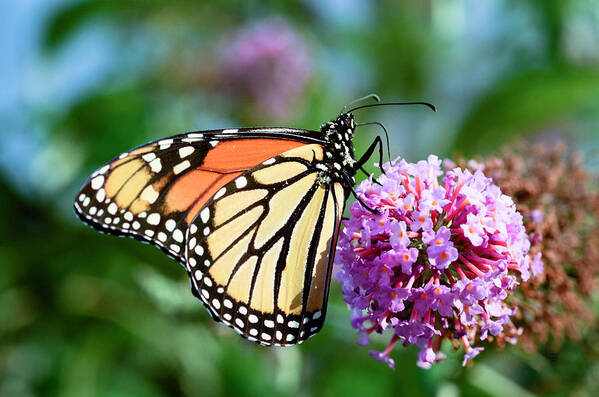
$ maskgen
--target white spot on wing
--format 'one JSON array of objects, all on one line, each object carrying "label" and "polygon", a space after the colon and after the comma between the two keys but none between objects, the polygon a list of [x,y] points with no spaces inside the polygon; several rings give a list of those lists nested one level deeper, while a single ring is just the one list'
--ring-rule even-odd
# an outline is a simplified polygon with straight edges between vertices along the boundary
[{"label": "white spot on wing", "polygon": [[149,153],[147,153],[142,156],[142,159],[146,161],[147,162],[149,162],[155,159],[156,157],[155,153],[151,152]]},{"label": "white spot on wing", "polygon": [[179,154],[180,158],[184,158],[188,156],[194,152],[195,148],[191,146],[187,146],[179,149]]},{"label": "white spot on wing", "polygon": [[226,192],[226,188],[224,187],[217,191],[217,192],[214,196],[214,200],[216,200],[223,196]]},{"label": "white spot on wing", "polygon": [[101,188],[103,186],[104,180],[105,179],[103,175],[99,175],[97,176],[91,180],[91,185],[92,189],[97,190]]},{"label": "white spot on wing", "polygon": [[103,174],[107,172],[109,170],[110,166],[110,164],[109,166],[108,164],[104,166],[97,171],[97,174]]},{"label": "white spot on wing", "polygon": [[183,242],[183,238],[184,238],[183,234],[180,229],[176,229],[173,233],[174,234],[172,236],[174,240],[180,243]]},{"label": "white spot on wing", "polygon": [[165,226],[168,231],[172,232],[176,226],[176,222],[172,219],[170,219],[165,222]]},{"label": "white spot on wing", "polygon": [[151,204],[155,202],[159,195],[160,194],[156,191],[155,191],[152,185],[148,185],[142,192],[140,196],[142,199],[150,203]]},{"label": "white spot on wing", "polygon": [[153,225],[158,225],[160,221],[160,215],[157,213],[153,213],[149,215],[148,214],[147,220],[148,224]]},{"label": "white spot on wing", "polygon": [[155,173],[157,173],[161,171],[162,167],[160,158],[156,158],[149,163],[151,170]]},{"label": "white spot on wing", "polygon": [[173,139],[165,139],[158,142],[159,146],[160,144],[160,149],[164,150],[165,149],[169,148],[173,142]]},{"label": "white spot on wing", "polygon": [[237,188],[242,188],[246,186],[247,184],[247,178],[243,177],[245,176],[240,176],[235,180],[235,184]]},{"label": "white spot on wing", "polygon": [[115,215],[118,209],[117,205],[113,202],[108,206],[107,211],[111,214]]},{"label": "white spot on wing", "polygon": [[200,216],[203,223],[204,223],[208,222],[210,215],[210,211],[208,207],[206,207],[201,211]]},{"label": "white spot on wing", "polygon": [[105,190],[103,189],[99,189],[96,195],[96,198],[98,202],[103,202],[106,196]]},{"label": "white spot on wing", "polygon": [[189,168],[191,164],[190,163],[188,160],[186,160],[182,162],[173,167],[173,172],[176,174],[178,174]]}]

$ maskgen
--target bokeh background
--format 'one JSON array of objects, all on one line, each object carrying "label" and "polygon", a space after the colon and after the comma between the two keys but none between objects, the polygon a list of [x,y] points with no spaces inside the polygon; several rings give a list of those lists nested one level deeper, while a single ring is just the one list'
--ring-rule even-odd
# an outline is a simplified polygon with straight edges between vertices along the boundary
[{"label": "bokeh background", "polygon": [[[324,331],[299,347],[271,350],[245,342],[228,328],[216,325],[190,293],[185,272],[156,249],[131,240],[104,236],[78,223],[70,206],[79,186],[95,168],[122,151],[147,141],[185,131],[242,126],[279,125],[315,129],[333,117],[348,101],[375,91],[385,100],[426,100],[438,106],[437,114],[418,107],[364,109],[357,115],[360,121],[381,121],[390,129],[393,155],[415,161],[429,154],[483,156],[520,138],[530,142],[560,138],[584,153],[588,168],[596,169],[599,144],[599,4],[596,0],[292,0],[203,2],[19,0],[0,3],[0,214],[0,396],[298,395],[303,396],[374,395],[489,396],[546,394],[583,396],[599,394],[599,363],[596,333],[587,334],[585,341],[529,353],[512,346],[503,350],[487,349],[470,369],[460,367],[461,351],[427,372],[416,367],[415,349],[395,348],[396,372],[367,355],[368,348],[384,348],[385,338],[368,347],[357,346],[347,311],[334,280]],[[380,130],[363,126],[354,143],[359,154]]]}]

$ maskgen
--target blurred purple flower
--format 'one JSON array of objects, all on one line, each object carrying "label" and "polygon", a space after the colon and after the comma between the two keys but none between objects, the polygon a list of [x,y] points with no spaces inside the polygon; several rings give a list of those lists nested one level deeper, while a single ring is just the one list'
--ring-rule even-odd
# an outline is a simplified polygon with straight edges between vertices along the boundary
[{"label": "blurred purple flower", "polygon": [[288,113],[289,109],[301,96],[305,88],[306,83],[312,72],[312,63],[307,44],[297,32],[282,18],[271,18],[243,26],[221,44],[221,62],[224,78],[231,87],[236,96],[247,98],[256,104],[259,109],[273,117],[283,117]]},{"label": "blurred purple flower", "polygon": [[467,363],[467,362],[471,360],[475,357],[482,351],[484,350],[484,349],[480,347],[475,347],[477,348],[470,348],[465,354],[462,364],[464,367]]},{"label": "blurred purple flower", "polygon": [[389,365],[390,368],[395,369],[394,362],[394,360],[389,357],[389,353],[385,352],[369,351],[369,353],[379,361],[383,362]]},{"label": "blurred purple flower", "polygon": [[479,340],[501,333],[515,311],[505,301],[507,294],[519,284],[513,272],[519,272],[522,280],[544,271],[540,256],[531,259],[528,253],[530,245],[520,216],[512,200],[478,170],[474,173],[458,168],[443,172],[438,158],[430,155],[428,159],[411,165],[403,160],[384,165],[387,174],[381,176],[376,184],[370,178],[357,187],[358,196],[367,204],[379,212],[375,215],[356,202],[351,205],[351,216],[340,236],[336,261],[341,265],[337,274],[345,300],[354,312],[352,324],[362,336],[361,343],[367,342],[369,333],[393,329],[392,340],[383,352],[370,352],[379,360],[393,366],[389,355],[398,339],[405,345],[414,344],[421,348],[417,364],[424,369],[445,358],[439,350],[444,339],[452,340],[454,346],[463,345],[465,352],[464,365],[484,349],[472,346]]},{"label": "blurred purple flower", "polygon": [[543,222],[544,218],[543,212],[541,210],[537,209],[531,211],[530,216],[531,216],[531,220],[536,223],[540,223]]}]

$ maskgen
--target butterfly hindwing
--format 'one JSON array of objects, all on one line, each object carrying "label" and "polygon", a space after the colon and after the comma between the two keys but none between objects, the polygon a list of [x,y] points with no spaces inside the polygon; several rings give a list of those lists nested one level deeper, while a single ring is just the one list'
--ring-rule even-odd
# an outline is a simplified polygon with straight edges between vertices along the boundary
[{"label": "butterfly hindwing", "polygon": [[94,172],[78,194],[74,205],[77,215],[86,223],[103,232],[132,237],[157,246],[184,265],[188,273],[193,294],[201,300],[214,318],[230,326],[249,340],[266,345],[289,345],[300,343],[320,330],[324,322],[336,241],[344,205],[355,181],[354,176],[361,163],[356,161],[351,143],[356,125],[351,113],[343,113],[336,119],[322,125],[320,132],[287,128],[249,128],[193,132],[155,141],[122,154]]},{"label": "butterfly hindwing", "polygon": [[[144,145],[122,154],[94,172],[79,193],[74,205],[77,215],[84,221],[100,231],[112,234],[128,236],[156,245],[184,265],[185,235],[188,227],[199,211],[212,196],[225,185],[264,160],[291,149],[303,146],[311,139],[306,130],[263,128],[263,129],[219,130],[183,134]],[[289,139],[282,139],[283,133]]]},{"label": "butterfly hindwing", "polygon": [[236,178],[221,188],[198,213],[187,231],[187,268],[194,294],[201,299],[215,318],[225,323],[247,338],[265,345],[282,345],[299,343],[319,331],[324,322],[332,262],[345,196],[342,185],[324,177],[322,172],[323,146],[311,144],[289,150],[267,160]]}]

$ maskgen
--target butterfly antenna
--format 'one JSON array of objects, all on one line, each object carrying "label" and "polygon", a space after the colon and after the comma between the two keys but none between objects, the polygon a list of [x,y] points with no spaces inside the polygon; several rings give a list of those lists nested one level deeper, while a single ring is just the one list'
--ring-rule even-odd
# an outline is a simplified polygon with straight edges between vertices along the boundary
[{"label": "butterfly antenna", "polygon": [[435,106],[429,103],[425,102],[390,102],[386,103],[379,103],[363,105],[354,108],[347,111],[347,113],[351,113],[359,109],[378,106],[389,106],[412,105],[424,105],[428,107],[435,112],[437,111]]},{"label": "butterfly antenna", "polygon": [[369,125],[377,125],[381,127],[383,129],[386,136],[386,144],[388,155],[389,161],[391,161],[390,146],[390,141],[389,134],[387,130],[383,124],[379,122],[366,122],[364,123],[360,123],[356,124],[357,127]]},{"label": "butterfly antenna", "polygon": [[366,95],[357,99],[353,100],[347,104],[343,107],[340,113],[340,115],[344,114],[346,109],[351,105],[364,100],[368,99],[373,98],[378,102],[382,101],[381,100],[379,96],[376,94],[372,93],[367,95]]}]

